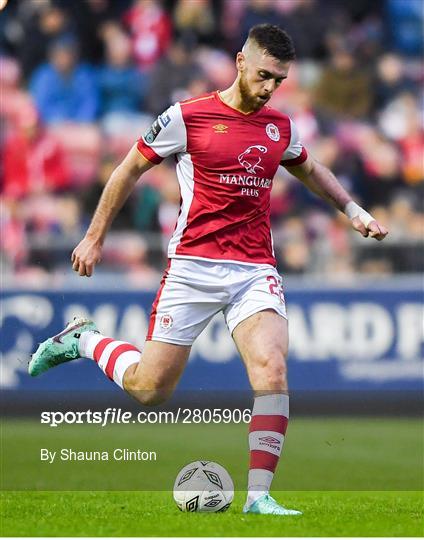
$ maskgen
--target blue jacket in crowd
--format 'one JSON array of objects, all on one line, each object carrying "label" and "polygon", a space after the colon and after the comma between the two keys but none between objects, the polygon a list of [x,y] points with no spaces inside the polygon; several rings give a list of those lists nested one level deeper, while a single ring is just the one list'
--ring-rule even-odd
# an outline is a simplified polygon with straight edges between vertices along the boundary
[{"label": "blue jacket in crowd", "polygon": [[63,121],[90,122],[95,121],[99,108],[99,96],[94,68],[84,64],[78,64],[70,74],[66,77],[55,69],[52,65],[47,63],[37,69],[30,81],[30,90],[35,100],[41,119],[47,123],[51,123]]}]

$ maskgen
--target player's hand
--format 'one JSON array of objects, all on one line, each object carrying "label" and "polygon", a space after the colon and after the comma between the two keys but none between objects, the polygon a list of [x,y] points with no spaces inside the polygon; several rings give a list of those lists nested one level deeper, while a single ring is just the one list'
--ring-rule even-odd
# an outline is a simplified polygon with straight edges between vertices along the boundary
[{"label": "player's hand", "polygon": [[71,257],[73,271],[77,271],[80,276],[85,276],[89,277],[93,274],[95,265],[101,260],[101,255],[102,245],[89,238],[85,237],[77,246],[74,250]]},{"label": "player's hand", "polygon": [[351,220],[352,227],[360,233],[364,237],[368,237],[374,238],[379,241],[384,239],[388,233],[388,231],[383,225],[379,224],[376,220],[372,220],[367,226],[362,222],[358,215]]}]

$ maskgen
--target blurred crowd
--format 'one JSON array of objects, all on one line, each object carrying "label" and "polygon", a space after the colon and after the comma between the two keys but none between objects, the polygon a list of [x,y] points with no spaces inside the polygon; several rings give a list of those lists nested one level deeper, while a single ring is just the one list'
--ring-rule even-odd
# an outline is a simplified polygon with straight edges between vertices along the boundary
[{"label": "blurred crowd", "polygon": [[[236,74],[233,56],[241,47],[251,26],[265,22],[276,23],[293,35],[298,59],[281,89],[274,95],[271,105],[293,117],[303,141],[311,154],[330,168],[363,205],[390,228],[390,235],[384,243],[365,241],[351,231],[346,218],[307,192],[302,185],[281,168],[275,179],[271,207],[275,247],[281,273],[325,275],[337,279],[349,279],[358,272],[383,275],[422,270],[424,150],[423,111],[423,0],[136,0],[23,0],[9,3],[0,14],[0,61],[1,237],[0,244],[3,281],[16,280],[22,285],[41,286],[64,283],[69,277],[69,254],[84,232],[111,171],[157,115],[175,101],[230,86]],[[155,286],[163,267],[166,247],[176,221],[180,197],[172,159],[146,172],[117,218],[107,242],[100,272],[115,271],[137,286]]]}]

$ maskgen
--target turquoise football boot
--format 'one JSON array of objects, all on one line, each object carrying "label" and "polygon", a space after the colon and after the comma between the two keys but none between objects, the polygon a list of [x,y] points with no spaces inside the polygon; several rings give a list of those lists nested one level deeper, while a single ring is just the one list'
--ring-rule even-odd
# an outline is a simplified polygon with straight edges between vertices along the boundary
[{"label": "turquoise football boot", "polygon": [[41,343],[32,357],[28,367],[28,371],[31,376],[35,377],[51,368],[63,363],[76,359],[80,357],[78,342],[81,333],[88,331],[94,332],[98,332],[97,328],[91,320],[84,318],[74,318],[74,321],[69,322],[63,331]]},{"label": "turquoise football boot", "polygon": [[301,515],[302,512],[285,508],[277,503],[269,494],[264,494],[255,501],[250,505],[245,505],[243,509],[243,513],[251,514],[276,515]]}]

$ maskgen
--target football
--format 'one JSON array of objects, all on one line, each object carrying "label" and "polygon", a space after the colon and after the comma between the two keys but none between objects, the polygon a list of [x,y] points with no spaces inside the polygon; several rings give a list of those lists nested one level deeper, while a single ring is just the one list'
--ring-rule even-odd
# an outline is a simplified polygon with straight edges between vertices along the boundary
[{"label": "football", "polygon": [[212,461],[201,461],[193,462],[185,466],[178,474],[175,481],[173,493],[174,499],[179,509],[184,512],[225,512],[230,506],[234,497],[234,485],[231,477],[224,467]]}]

